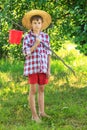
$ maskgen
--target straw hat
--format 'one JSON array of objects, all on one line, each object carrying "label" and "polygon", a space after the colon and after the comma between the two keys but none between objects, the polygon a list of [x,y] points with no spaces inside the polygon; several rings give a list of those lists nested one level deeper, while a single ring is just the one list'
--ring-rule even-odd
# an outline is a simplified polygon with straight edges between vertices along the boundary
[{"label": "straw hat", "polygon": [[27,29],[31,29],[31,24],[30,20],[32,16],[37,15],[41,16],[43,19],[43,23],[42,30],[46,29],[50,24],[51,22],[51,16],[46,12],[42,10],[32,10],[28,12],[24,15],[24,16],[22,20],[22,22],[23,26],[27,28]]}]

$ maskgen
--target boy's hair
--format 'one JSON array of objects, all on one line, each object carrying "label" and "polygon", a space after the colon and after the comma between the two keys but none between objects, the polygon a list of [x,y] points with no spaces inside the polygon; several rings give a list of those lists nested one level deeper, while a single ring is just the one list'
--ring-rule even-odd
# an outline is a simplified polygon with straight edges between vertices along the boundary
[{"label": "boy's hair", "polygon": [[31,24],[33,20],[37,20],[37,22],[40,18],[43,23],[43,18],[39,15],[34,15],[34,17],[33,15],[30,19]]}]

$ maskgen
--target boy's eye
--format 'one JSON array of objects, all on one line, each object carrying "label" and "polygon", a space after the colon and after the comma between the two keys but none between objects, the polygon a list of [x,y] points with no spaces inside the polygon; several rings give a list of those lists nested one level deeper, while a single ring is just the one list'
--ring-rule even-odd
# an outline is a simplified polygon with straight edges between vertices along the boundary
[{"label": "boy's eye", "polygon": [[41,24],[41,22],[39,21],[33,21],[33,24],[37,25],[35,24]]},{"label": "boy's eye", "polygon": [[35,21],[34,24],[37,24]]},{"label": "boy's eye", "polygon": [[40,22],[36,23],[38,22],[34,22],[34,24],[40,24]]}]

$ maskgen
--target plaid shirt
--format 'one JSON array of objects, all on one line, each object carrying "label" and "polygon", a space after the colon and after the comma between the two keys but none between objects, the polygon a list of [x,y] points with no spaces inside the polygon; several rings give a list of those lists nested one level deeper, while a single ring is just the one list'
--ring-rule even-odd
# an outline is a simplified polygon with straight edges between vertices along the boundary
[{"label": "plaid shirt", "polygon": [[[51,53],[48,49],[47,50],[45,46],[44,48],[44,46],[41,42],[40,44],[31,54],[30,49],[35,43],[36,39],[33,35],[34,35],[32,31],[29,32],[29,33],[25,35],[23,42],[23,53],[25,56],[25,60],[24,71],[24,75],[27,76],[30,74],[39,73],[47,73],[48,67],[48,55],[52,54]],[[50,47],[49,41],[49,37],[46,33],[40,32],[40,33],[39,37],[42,42],[48,47]]]}]

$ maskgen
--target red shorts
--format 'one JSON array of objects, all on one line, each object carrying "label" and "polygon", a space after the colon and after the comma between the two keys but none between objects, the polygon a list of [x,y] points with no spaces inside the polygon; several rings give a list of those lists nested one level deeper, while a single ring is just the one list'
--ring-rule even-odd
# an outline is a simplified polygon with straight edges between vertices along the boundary
[{"label": "red shorts", "polygon": [[48,83],[48,79],[45,73],[38,73],[34,74],[31,74],[28,76],[28,80],[29,84],[36,84],[43,85]]}]

